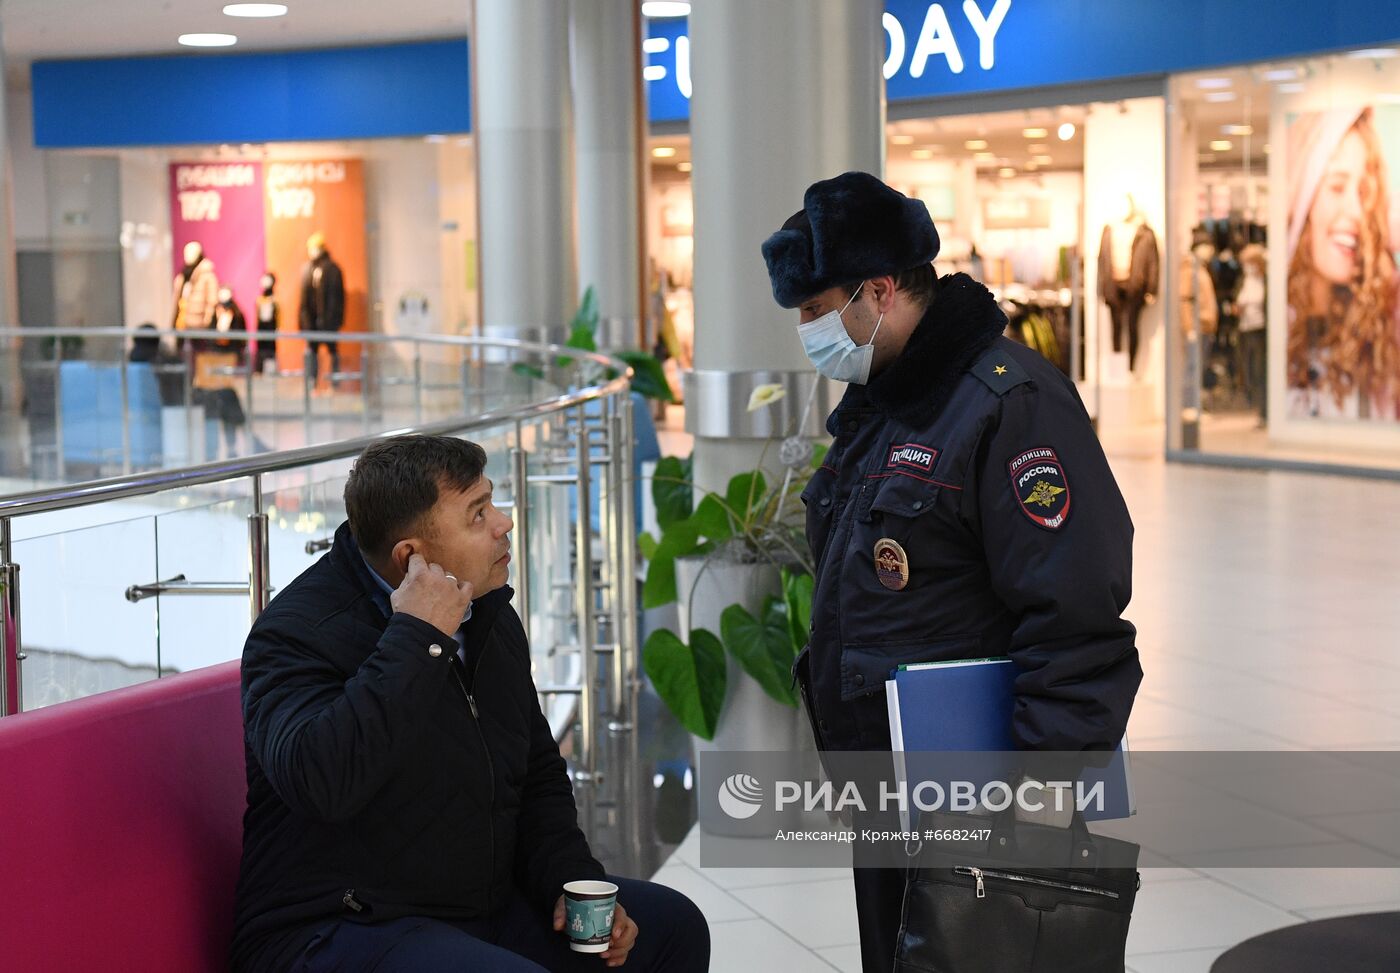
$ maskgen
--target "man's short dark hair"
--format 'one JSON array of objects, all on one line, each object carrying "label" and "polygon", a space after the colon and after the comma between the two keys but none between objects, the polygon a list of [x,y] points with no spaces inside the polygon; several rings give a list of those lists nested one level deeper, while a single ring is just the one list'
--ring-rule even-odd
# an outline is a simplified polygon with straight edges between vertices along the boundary
[{"label": "man's short dark hair", "polygon": [[[906,293],[910,300],[926,310],[933,302],[937,287],[937,277],[933,263],[928,263],[904,270],[894,275],[896,291]],[[857,281],[841,286],[848,298],[853,295],[863,281]]]},{"label": "man's short dark hair", "polygon": [[362,552],[374,558],[385,558],[398,540],[415,531],[420,521],[436,505],[441,490],[467,491],[481,478],[486,466],[486,452],[476,443],[454,437],[406,435],[386,439],[367,447],[352,466],[343,495],[351,532]]}]

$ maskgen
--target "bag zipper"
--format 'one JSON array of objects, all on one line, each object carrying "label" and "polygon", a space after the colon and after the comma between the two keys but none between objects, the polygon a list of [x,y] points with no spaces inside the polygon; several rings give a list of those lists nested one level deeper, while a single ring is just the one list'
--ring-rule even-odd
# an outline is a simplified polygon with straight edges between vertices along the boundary
[{"label": "bag zipper", "polygon": [[974,877],[976,884],[976,898],[985,898],[984,877],[1018,882],[1096,895],[1114,899],[1120,899],[1119,893],[1110,890],[1013,873],[970,866],[955,866],[954,871],[958,874]]},{"label": "bag zipper", "polygon": [[343,905],[357,913],[364,911],[365,906],[355,898],[355,888],[345,890],[342,900]]},{"label": "bag zipper", "polygon": [[[473,694],[468,691],[459,668],[460,663],[455,661],[449,665],[460,688],[468,703],[485,755],[488,769],[490,804],[488,811],[488,833],[490,840],[490,870],[487,888],[488,898],[488,913],[492,912],[492,882],[495,873],[494,862],[495,857],[494,818],[495,787],[494,766],[484,733],[481,728],[479,713]],[[479,654],[473,667],[473,685],[475,685],[481,659]]]}]

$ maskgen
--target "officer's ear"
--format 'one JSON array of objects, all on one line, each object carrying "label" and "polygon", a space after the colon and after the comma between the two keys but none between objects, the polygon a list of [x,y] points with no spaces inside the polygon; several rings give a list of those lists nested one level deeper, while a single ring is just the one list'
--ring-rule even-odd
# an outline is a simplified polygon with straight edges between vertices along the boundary
[{"label": "officer's ear", "polygon": [[889,275],[870,279],[867,283],[867,289],[874,299],[876,313],[888,313],[892,308],[895,300],[896,286],[894,277]]}]

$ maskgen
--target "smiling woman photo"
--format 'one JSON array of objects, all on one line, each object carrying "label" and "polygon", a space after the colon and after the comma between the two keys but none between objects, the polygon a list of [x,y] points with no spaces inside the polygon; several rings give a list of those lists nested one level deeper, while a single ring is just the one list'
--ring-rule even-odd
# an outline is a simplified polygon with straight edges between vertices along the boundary
[{"label": "smiling woman photo", "polygon": [[1289,183],[1290,187],[1287,376],[1289,414],[1295,417],[1396,419],[1400,386],[1400,340],[1397,336],[1397,273],[1390,235],[1390,205],[1386,165],[1371,108],[1353,108],[1301,115],[1290,126]]}]

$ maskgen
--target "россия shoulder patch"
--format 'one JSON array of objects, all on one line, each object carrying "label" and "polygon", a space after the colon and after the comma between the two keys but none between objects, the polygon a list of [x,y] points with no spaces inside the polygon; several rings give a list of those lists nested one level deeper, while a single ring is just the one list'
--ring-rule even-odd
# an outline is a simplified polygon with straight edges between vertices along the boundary
[{"label": "\u0440\u043e\u0441\u0441\u0438\u044f shoulder patch", "polygon": [[1024,451],[1011,460],[1008,466],[1012,488],[1019,506],[1029,519],[1039,526],[1052,531],[1060,529],[1066,523],[1071,507],[1071,495],[1066,473],[1055,451],[1047,446]]}]

